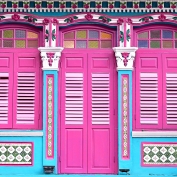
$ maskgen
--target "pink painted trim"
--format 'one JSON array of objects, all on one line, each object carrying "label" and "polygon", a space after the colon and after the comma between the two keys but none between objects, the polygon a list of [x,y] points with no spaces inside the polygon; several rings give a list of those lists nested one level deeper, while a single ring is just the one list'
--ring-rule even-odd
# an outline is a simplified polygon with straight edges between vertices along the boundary
[{"label": "pink painted trim", "polygon": [[[127,75],[122,75],[122,123],[121,128],[122,126],[122,132],[121,130],[122,134],[122,159],[126,160],[130,159],[130,146],[129,127],[130,129],[129,124],[130,124],[129,121],[129,76]],[[123,93],[125,92],[127,96],[127,99],[126,104],[127,102],[127,107],[124,109],[125,104],[124,106],[123,102],[124,104],[124,95]],[[128,90],[124,91],[124,86],[123,88],[124,83],[124,79],[128,80],[127,81],[127,89]],[[124,155],[125,151],[125,149],[124,151],[126,145],[124,144],[127,144],[127,148],[126,146],[127,151],[127,155]],[[127,119],[124,118],[124,116],[126,109],[127,111],[127,115],[126,117]],[[125,137],[126,135],[127,137],[126,139]],[[126,140],[127,139],[127,142]]]},{"label": "pink painted trim", "polygon": [[[54,157],[54,76],[52,75],[47,75],[47,96],[46,105],[47,109],[46,120],[46,158],[49,159],[53,159]],[[51,122],[52,121],[51,133],[50,133],[49,126],[49,120],[48,115],[49,109],[48,102],[49,96],[48,92],[49,94],[49,90],[48,83],[49,79],[52,79],[52,99],[51,97],[52,103],[52,110],[51,115],[52,113],[51,120],[52,118]],[[52,138],[51,145],[51,155],[48,153],[49,149],[48,140],[49,134],[51,134],[51,140]]]},{"label": "pink painted trim", "polygon": [[31,144],[32,146],[32,154],[31,158],[33,158],[31,160],[31,164],[0,164],[0,166],[33,166],[34,164],[34,143],[32,142],[0,142],[2,144],[15,144],[13,143],[20,144]]},{"label": "pink painted trim", "polygon": [[153,144],[151,145],[155,144],[153,145],[160,144],[168,144],[166,145],[172,144],[177,145],[177,143],[176,142],[172,143],[174,142],[142,142],[141,145],[141,166],[148,167],[172,167],[177,166],[177,163],[173,165],[165,164],[160,164],[162,165],[158,164],[157,165],[153,164],[144,164],[143,161],[143,146],[146,144]]},{"label": "pink painted trim", "polygon": [[126,47],[126,35],[127,37],[126,32],[126,20],[124,18],[124,47]]},{"label": "pink painted trim", "polygon": [[52,21],[50,19],[49,26],[49,45],[51,48],[52,40]]}]

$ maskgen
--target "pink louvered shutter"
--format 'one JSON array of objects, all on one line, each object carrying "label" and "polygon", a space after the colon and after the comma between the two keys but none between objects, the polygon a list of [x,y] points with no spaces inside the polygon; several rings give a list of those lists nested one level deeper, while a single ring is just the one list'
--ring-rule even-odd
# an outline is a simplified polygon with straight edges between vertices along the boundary
[{"label": "pink louvered shutter", "polygon": [[114,173],[114,124],[113,120],[114,120],[113,110],[114,106],[113,101],[113,62],[115,59],[113,53],[103,53],[98,54],[89,54],[88,61],[88,173]]},{"label": "pink louvered shutter", "polygon": [[12,115],[13,117],[12,110],[12,97],[13,79],[13,54],[11,53],[0,53],[0,128],[12,128]]},{"label": "pink louvered shutter", "polygon": [[61,65],[62,67],[60,72],[62,72],[61,99],[61,140],[61,152],[59,156],[61,161],[61,173],[87,173],[87,67],[86,69],[87,63],[87,55],[85,54],[71,53],[67,54],[63,53],[61,60],[62,64]]},{"label": "pink louvered shutter", "polygon": [[177,54],[162,54],[163,64],[163,128],[166,129],[172,129],[176,130],[177,128]]},{"label": "pink louvered shutter", "polygon": [[40,118],[39,113],[39,100],[40,96],[39,87],[39,69],[40,71],[39,64],[40,59],[39,56],[39,52],[35,51],[33,52],[35,53],[16,53],[14,57],[14,97],[13,104],[14,102],[13,113],[14,116],[13,121],[13,128],[22,129],[38,129],[39,127],[38,123]]},{"label": "pink louvered shutter", "polygon": [[136,116],[135,114],[136,122],[136,128],[141,129],[161,129],[162,127],[162,79],[161,56],[160,54],[142,53],[137,53],[136,60],[136,94],[135,92],[136,98]]}]

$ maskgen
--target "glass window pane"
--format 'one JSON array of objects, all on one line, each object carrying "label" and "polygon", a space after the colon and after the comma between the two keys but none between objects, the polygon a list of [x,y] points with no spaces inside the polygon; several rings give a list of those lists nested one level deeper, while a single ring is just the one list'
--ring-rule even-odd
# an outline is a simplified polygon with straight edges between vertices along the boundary
[{"label": "glass window pane", "polygon": [[86,41],[76,41],[76,48],[86,48]]},{"label": "glass window pane", "polygon": [[14,41],[12,40],[3,40],[3,47],[9,47],[7,48],[14,47]]},{"label": "glass window pane", "polygon": [[156,38],[161,38],[161,34],[159,33],[162,31],[158,30],[154,30],[150,31],[151,36],[150,34],[151,38],[151,39]]},{"label": "glass window pane", "polygon": [[139,40],[138,43],[138,47],[141,48],[148,48],[148,40]]},{"label": "glass window pane", "polygon": [[0,40],[0,47],[2,47],[2,40]]},{"label": "glass window pane", "polygon": [[3,37],[6,38],[13,38],[13,30],[4,30],[3,33]]},{"label": "glass window pane", "polygon": [[27,38],[38,38],[38,34],[37,34],[33,32],[28,31],[27,34]]},{"label": "glass window pane", "polygon": [[138,39],[148,39],[148,32],[142,32],[144,33],[139,33],[138,35]]},{"label": "glass window pane", "polygon": [[24,30],[15,30],[15,37],[18,38],[26,38],[26,31]]},{"label": "glass window pane", "polygon": [[86,30],[80,30],[82,31],[77,31],[77,39],[86,39]]},{"label": "glass window pane", "polygon": [[2,31],[0,31],[0,38],[2,38]]},{"label": "glass window pane", "polygon": [[98,41],[89,41],[88,44],[88,48],[98,48]]},{"label": "glass window pane", "polygon": [[101,41],[101,48],[112,48],[112,41]]},{"label": "glass window pane", "polygon": [[101,32],[101,39],[111,39],[111,34],[105,33],[106,32]]},{"label": "glass window pane", "polygon": [[150,43],[150,47],[153,48],[160,48],[160,41],[151,41]]},{"label": "glass window pane", "polygon": [[177,38],[177,32],[175,32],[175,38]]},{"label": "glass window pane", "polygon": [[90,38],[94,39],[98,39],[99,37],[99,32],[95,30],[89,30],[89,38],[92,39]]},{"label": "glass window pane", "polygon": [[177,48],[177,41],[175,41],[175,48]]},{"label": "glass window pane", "polygon": [[163,30],[163,38],[168,38],[172,39],[173,37],[173,31],[167,30]]},{"label": "glass window pane", "polygon": [[36,40],[28,40],[28,48],[37,48],[38,46],[38,41]]},{"label": "glass window pane", "polygon": [[173,48],[173,42],[171,41],[163,41],[163,48]]},{"label": "glass window pane", "polygon": [[64,48],[74,48],[74,41],[64,41]]},{"label": "glass window pane", "polygon": [[74,32],[69,32],[67,33],[64,34],[64,39],[74,39]]},{"label": "glass window pane", "polygon": [[25,40],[16,40],[15,43],[16,43],[15,46],[17,48],[25,48]]}]

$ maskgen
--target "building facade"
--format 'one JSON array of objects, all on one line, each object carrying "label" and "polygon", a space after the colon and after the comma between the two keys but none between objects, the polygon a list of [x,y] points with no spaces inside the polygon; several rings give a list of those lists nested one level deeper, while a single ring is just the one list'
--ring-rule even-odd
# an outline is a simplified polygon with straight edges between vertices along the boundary
[{"label": "building facade", "polygon": [[101,1],[61,1],[55,0],[47,1],[17,0],[11,1],[1,0],[0,5],[0,175],[8,176],[33,175],[46,176],[46,174],[55,175],[93,175],[97,174],[103,176],[123,175],[140,176],[173,176],[177,174],[177,47],[177,1],[153,1],[149,0],[141,1],[137,0],[133,1],[124,0],[120,1],[109,0]]}]

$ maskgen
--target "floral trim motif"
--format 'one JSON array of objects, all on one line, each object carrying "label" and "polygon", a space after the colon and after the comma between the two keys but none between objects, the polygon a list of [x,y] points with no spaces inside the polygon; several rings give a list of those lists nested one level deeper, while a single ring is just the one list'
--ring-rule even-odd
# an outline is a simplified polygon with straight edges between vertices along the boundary
[{"label": "floral trim motif", "polygon": [[163,7],[164,9],[164,3],[162,1],[158,1],[158,8],[162,9]]},{"label": "floral trim motif", "polygon": [[177,143],[142,143],[142,150],[141,148],[142,154],[142,166],[166,166],[177,165]]},{"label": "floral trim motif", "polygon": [[0,21],[6,17],[4,16],[0,16]]},{"label": "floral trim motif", "polygon": [[138,20],[144,22],[150,22],[148,21],[153,20],[153,17],[151,16],[148,16],[144,17]]},{"label": "floral trim motif", "polygon": [[146,4],[146,8],[148,8],[148,9],[152,8],[152,2],[151,1],[147,1]]},{"label": "floral trim motif", "polygon": [[122,158],[126,159],[129,158],[129,129],[128,111],[129,108],[128,103],[129,102],[128,99],[128,81],[129,83],[128,75],[122,75]]},{"label": "floral trim motif", "polygon": [[124,40],[124,35],[123,31],[120,31],[120,37],[119,38],[121,39],[119,39],[123,44]]},{"label": "floral trim motif", "polygon": [[51,9],[52,7],[53,9],[53,3],[55,2],[51,1],[47,1],[47,8]]},{"label": "floral trim motif", "polygon": [[1,142],[0,145],[0,164],[7,165],[32,165],[32,163],[33,157],[32,159],[33,153],[33,144],[31,143],[23,143],[25,142],[17,143],[5,142]]},{"label": "floral trim motif", "polygon": [[103,23],[108,23],[112,20],[111,19],[104,16],[100,16],[99,19],[102,20]]},{"label": "floral trim motif", "polygon": [[126,32],[126,39],[129,43],[129,41],[131,38],[130,34],[130,30],[129,28]]},{"label": "floral trim motif", "polygon": [[177,7],[177,2],[170,2],[170,6],[173,10],[174,9]]},{"label": "floral trim motif", "polygon": [[18,2],[16,1],[12,1],[12,7],[14,8],[18,8]]},{"label": "floral trim motif", "polygon": [[66,6],[66,2],[64,1],[60,1],[59,4],[59,8],[64,9]]},{"label": "floral trim motif", "polygon": [[75,9],[76,8],[78,7],[78,3],[77,2],[73,2],[72,0],[71,4],[71,8]]},{"label": "floral trim motif", "polygon": [[49,40],[49,31],[50,30],[46,29],[45,34],[45,39],[47,43]]},{"label": "floral trim motif", "polygon": [[90,8],[90,2],[82,2],[84,3],[83,7],[86,9]]},{"label": "floral trim motif", "polygon": [[27,9],[28,7],[29,9],[30,5],[29,1],[24,1],[23,3],[23,7]]},{"label": "floral trim motif", "polygon": [[108,8],[110,8],[110,9],[114,8],[115,1],[109,1],[108,4]]},{"label": "floral trim motif", "polygon": [[53,120],[54,122],[53,117],[53,101],[54,97],[53,94],[54,90],[53,85],[54,80],[53,76],[48,75],[47,78],[47,86],[48,84],[47,91],[47,99],[48,97],[47,106],[47,129],[46,127],[47,133],[47,157],[49,158],[53,158],[54,156],[53,147],[54,149],[53,144],[53,140],[54,142],[53,137],[54,139],[53,134]]},{"label": "floral trim motif", "polygon": [[29,22],[33,22],[34,24],[37,20],[38,19],[31,16],[24,16],[24,20],[25,19]]},{"label": "floral trim motif", "polygon": [[102,3],[97,1],[98,2],[94,2],[96,3],[95,6],[95,7],[99,9],[102,8]]},{"label": "floral trim motif", "polygon": [[120,2],[120,8],[125,9],[127,6],[127,2]]},{"label": "floral trim motif", "polygon": [[40,1],[35,1],[35,7],[38,9],[40,9],[42,5],[42,2]]},{"label": "floral trim motif", "polygon": [[75,20],[79,19],[78,18],[77,16],[73,16],[66,18],[64,21],[64,22],[71,23]]},{"label": "floral trim motif", "polygon": [[5,1],[1,2],[0,3],[0,7],[4,9],[5,8],[7,7],[7,2]]},{"label": "floral trim motif", "polygon": [[166,16],[163,14],[162,14],[158,17],[160,21],[162,21],[166,20]]},{"label": "floral trim motif", "polygon": [[93,17],[89,12],[86,16],[85,14],[85,18],[89,21],[93,19]]},{"label": "floral trim motif", "polygon": [[56,33],[55,35],[56,30],[54,28],[52,31],[52,41],[55,41],[56,37]]},{"label": "floral trim motif", "polygon": [[13,20],[18,21],[20,18],[21,17],[17,14],[13,14],[12,17]]}]

